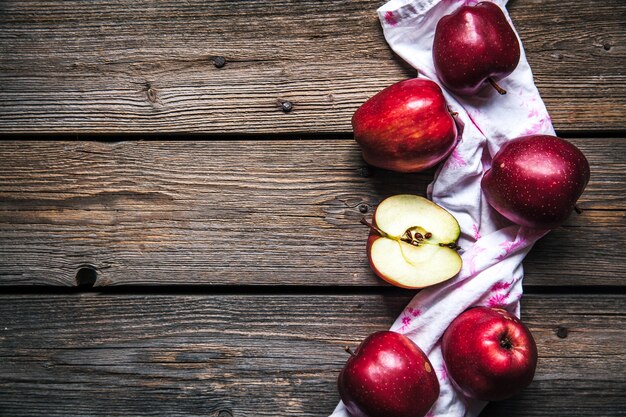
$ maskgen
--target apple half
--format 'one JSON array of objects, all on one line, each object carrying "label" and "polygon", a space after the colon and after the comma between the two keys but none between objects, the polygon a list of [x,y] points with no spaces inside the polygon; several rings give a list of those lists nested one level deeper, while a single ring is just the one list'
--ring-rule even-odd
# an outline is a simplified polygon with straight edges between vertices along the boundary
[{"label": "apple half", "polygon": [[446,210],[427,199],[416,195],[400,194],[388,198],[382,201],[375,211],[372,225],[363,219],[362,222],[371,228],[367,249],[370,266],[379,277],[396,286],[412,289],[421,288],[439,283],[456,275],[461,270],[462,260],[457,251],[458,247],[456,243],[460,235],[460,227],[456,219]]}]

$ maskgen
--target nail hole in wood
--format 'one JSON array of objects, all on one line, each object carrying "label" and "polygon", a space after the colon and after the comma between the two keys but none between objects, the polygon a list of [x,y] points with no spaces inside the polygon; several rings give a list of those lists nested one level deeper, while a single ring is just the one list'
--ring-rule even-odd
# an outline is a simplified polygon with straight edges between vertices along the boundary
[{"label": "nail hole in wood", "polygon": [[603,47],[605,51],[610,51],[612,47],[609,43],[604,43]]},{"label": "nail hole in wood", "polygon": [[281,109],[284,113],[288,113],[292,111],[293,107],[293,104],[289,101],[282,101],[280,105]]},{"label": "nail hole in wood", "polygon": [[364,214],[368,212],[368,206],[365,204],[359,204],[358,207],[359,212]]},{"label": "nail hole in wood", "polygon": [[359,176],[366,178],[371,177],[373,173],[371,168],[367,166],[364,166],[358,169]]},{"label": "nail hole in wood", "polygon": [[556,331],[557,338],[558,337],[563,339],[568,337],[568,329],[564,327],[560,326],[559,326]]},{"label": "nail hole in wood", "polygon": [[226,62],[225,58],[222,56],[218,56],[213,59],[213,63],[216,68],[221,68],[225,66]]},{"label": "nail hole in wood", "polygon": [[97,272],[95,268],[88,266],[84,266],[86,267],[82,267],[77,271],[75,279],[77,286],[82,287],[92,287],[95,285],[97,278]]}]

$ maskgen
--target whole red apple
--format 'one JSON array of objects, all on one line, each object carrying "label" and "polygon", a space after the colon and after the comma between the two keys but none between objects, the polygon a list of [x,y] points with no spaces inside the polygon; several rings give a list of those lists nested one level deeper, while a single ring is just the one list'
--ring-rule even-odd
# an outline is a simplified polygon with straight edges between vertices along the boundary
[{"label": "whole red apple", "polygon": [[557,137],[544,135],[533,135],[518,138],[506,143],[494,157],[491,168],[484,175],[481,185],[489,204],[508,219],[517,224],[533,228],[544,229],[555,228],[564,222],[575,208],[575,203],[582,193],[590,178],[590,170],[588,162],[583,153],[571,143]]},{"label": "whole red apple", "polygon": [[446,157],[456,145],[457,133],[456,123],[451,115],[440,87],[431,80],[416,78],[399,82],[384,89],[372,97],[357,109],[352,118],[352,123],[355,139],[361,147],[364,160],[374,166],[400,172],[417,172],[434,166]]},{"label": "whole red apple", "polygon": [[490,2],[482,2],[472,6],[462,6],[452,14],[442,17],[436,27],[433,44],[433,58],[438,77],[449,90],[460,95],[474,95],[489,83],[501,94],[506,94],[505,90],[499,87],[496,82],[512,73],[518,65],[520,57],[520,46],[516,35],[499,6]]},{"label": "whole red apple", "polygon": [[537,350],[535,342],[528,328],[516,317],[503,309],[482,307],[477,307],[468,310],[461,314],[449,325],[442,338],[442,353],[449,376],[458,388],[468,397],[485,401],[495,401],[511,397],[529,385],[534,376],[537,360]]},{"label": "whole red apple", "polygon": [[338,378],[338,387],[341,398],[352,417],[424,417],[439,396],[439,383],[429,359],[416,344],[406,337],[398,333],[387,331],[381,331],[368,336],[350,357]]}]

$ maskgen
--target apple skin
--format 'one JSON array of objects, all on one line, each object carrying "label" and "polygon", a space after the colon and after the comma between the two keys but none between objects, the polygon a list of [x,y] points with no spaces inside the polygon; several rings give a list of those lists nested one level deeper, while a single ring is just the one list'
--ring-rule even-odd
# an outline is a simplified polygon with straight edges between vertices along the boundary
[{"label": "apple skin", "polygon": [[481,185],[486,198],[490,205],[505,217],[516,224],[537,229],[551,229],[559,226],[569,217],[590,178],[590,170],[588,162],[583,153],[571,143],[557,137],[545,135],[532,135],[518,138],[507,142],[493,158],[491,167],[484,175]]},{"label": "apple skin", "polygon": [[[442,17],[436,27],[433,44],[433,58],[437,74],[442,83],[452,92],[459,95],[475,95],[493,80],[493,82],[503,79],[514,71],[520,61],[520,46],[516,35],[499,6],[490,2],[481,2],[474,6],[462,6],[452,14]],[[503,89],[500,93],[505,94]]]},{"label": "apple skin", "polygon": [[390,331],[383,331],[372,334],[365,339],[347,361],[338,378],[338,389],[342,400],[352,417],[424,417],[438,398],[440,390],[438,379],[428,358],[418,346],[406,336]]},{"label": "apple skin", "polygon": [[457,142],[457,126],[449,110],[441,89],[435,82],[425,79],[416,78],[399,82],[384,89],[372,97],[357,109],[352,118],[354,137],[361,147],[364,160],[373,166],[399,172],[418,172],[434,166],[445,158],[453,149]]},{"label": "apple skin", "polygon": [[537,361],[537,350],[535,342],[528,328],[516,317],[503,309],[482,307],[474,307],[461,314],[449,325],[442,338],[442,352],[448,375],[458,389],[468,397],[484,401],[496,401],[509,398],[528,386],[534,377]]}]

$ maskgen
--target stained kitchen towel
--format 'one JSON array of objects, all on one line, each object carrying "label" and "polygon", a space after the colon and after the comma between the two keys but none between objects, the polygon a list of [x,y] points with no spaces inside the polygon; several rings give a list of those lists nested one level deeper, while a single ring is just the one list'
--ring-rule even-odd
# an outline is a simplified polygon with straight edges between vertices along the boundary
[{"label": "stained kitchen towel", "polygon": [[[466,309],[473,306],[501,306],[520,317],[519,301],[522,295],[522,261],[532,246],[546,231],[533,230],[511,224],[488,205],[481,191],[480,182],[485,171],[489,169],[492,158],[505,142],[519,136],[531,134],[554,134],[551,120],[534,84],[532,73],[522,47],[520,62],[514,72],[499,83],[508,93],[502,97],[492,88],[484,88],[479,95],[471,97],[455,96],[442,88],[452,111],[457,112],[462,134],[457,147],[438,170],[427,191],[429,197],[452,213],[460,223],[462,233],[459,244],[462,249],[463,268],[455,278],[420,291],[392,325],[391,330],[405,334],[426,352],[437,374],[441,388],[440,396],[427,417],[476,417],[487,403],[467,399],[452,386],[447,376],[440,348],[440,338],[452,320]],[[378,12],[387,42],[398,55],[419,71],[419,76],[433,80],[441,85],[437,78],[432,58],[432,46],[435,28],[440,18],[453,12],[462,5],[477,3],[472,1],[452,0],[392,0],[381,7]],[[331,417],[344,417],[348,416],[344,405],[340,403]],[[505,8],[506,1],[493,1],[501,7],[510,20]],[[424,190],[406,190],[407,193],[420,193]]]}]

